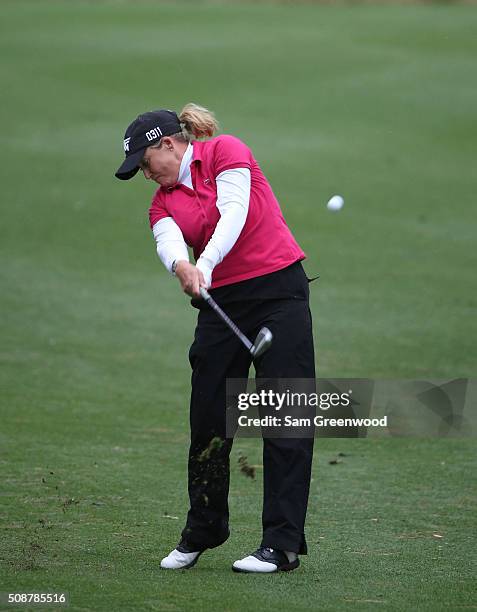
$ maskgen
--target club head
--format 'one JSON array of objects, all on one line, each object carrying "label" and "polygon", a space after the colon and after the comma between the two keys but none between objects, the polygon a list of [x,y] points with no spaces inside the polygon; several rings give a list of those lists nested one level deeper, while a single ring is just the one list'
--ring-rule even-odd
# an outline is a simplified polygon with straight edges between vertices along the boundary
[{"label": "club head", "polygon": [[252,347],[250,351],[253,357],[257,357],[264,353],[270,346],[272,342],[273,338],[271,331],[267,328],[263,326],[259,332]]}]

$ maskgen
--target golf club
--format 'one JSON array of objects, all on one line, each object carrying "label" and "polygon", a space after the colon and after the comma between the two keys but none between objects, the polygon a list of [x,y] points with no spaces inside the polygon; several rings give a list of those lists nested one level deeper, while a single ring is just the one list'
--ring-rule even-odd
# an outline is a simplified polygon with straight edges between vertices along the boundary
[{"label": "golf club", "polygon": [[218,305],[205,288],[200,287],[201,296],[237,336],[247,348],[253,357],[257,357],[264,353],[271,345],[273,338],[271,331],[266,327],[262,327],[253,343],[244,335],[236,325]]}]

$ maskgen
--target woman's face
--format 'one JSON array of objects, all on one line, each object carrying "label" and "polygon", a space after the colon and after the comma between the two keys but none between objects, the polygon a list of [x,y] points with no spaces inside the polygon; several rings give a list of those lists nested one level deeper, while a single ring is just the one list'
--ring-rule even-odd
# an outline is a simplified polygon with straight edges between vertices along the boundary
[{"label": "woman's face", "polygon": [[140,167],[143,172],[146,179],[150,179],[165,187],[173,186],[177,181],[181,162],[184,152],[187,147],[187,143],[182,143],[173,139],[165,136],[160,142],[160,147],[156,148],[148,147],[145,152]]}]

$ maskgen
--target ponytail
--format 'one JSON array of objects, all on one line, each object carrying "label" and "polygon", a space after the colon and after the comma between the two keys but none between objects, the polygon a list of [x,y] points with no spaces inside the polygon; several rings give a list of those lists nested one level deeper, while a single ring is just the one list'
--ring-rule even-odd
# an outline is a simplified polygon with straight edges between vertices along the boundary
[{"label": "ponytail", "polygon": [[193,138],[199,139],[212,137],[218,129],[218,123],[213,113],[207,109],[193,103],[188,103],[182,110],[179,116],[182,128],[182,134],[188,142]]}]

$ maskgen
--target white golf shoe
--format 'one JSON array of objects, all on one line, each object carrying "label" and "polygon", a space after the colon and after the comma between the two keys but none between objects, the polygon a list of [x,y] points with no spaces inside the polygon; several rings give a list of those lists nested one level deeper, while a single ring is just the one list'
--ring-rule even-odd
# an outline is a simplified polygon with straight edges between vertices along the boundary
[{"label": "white golf shoe", "polygon": [[252,554],[240,560],[234,562],[232,568],[234,572],[253,573],[271,573],[279,571],[290,571],[299,567],[299,560],[297,554],[292,552],[278,550],[267,547],[261,547]]},{"label": "white golf shoe", "polygon": [[196,564],[200,556],[205,551],[198,551],[190,552],[179,545],[179,546],[170,552],[169,555],[162,559],[160,566],[164,569],[190,569]]}]

